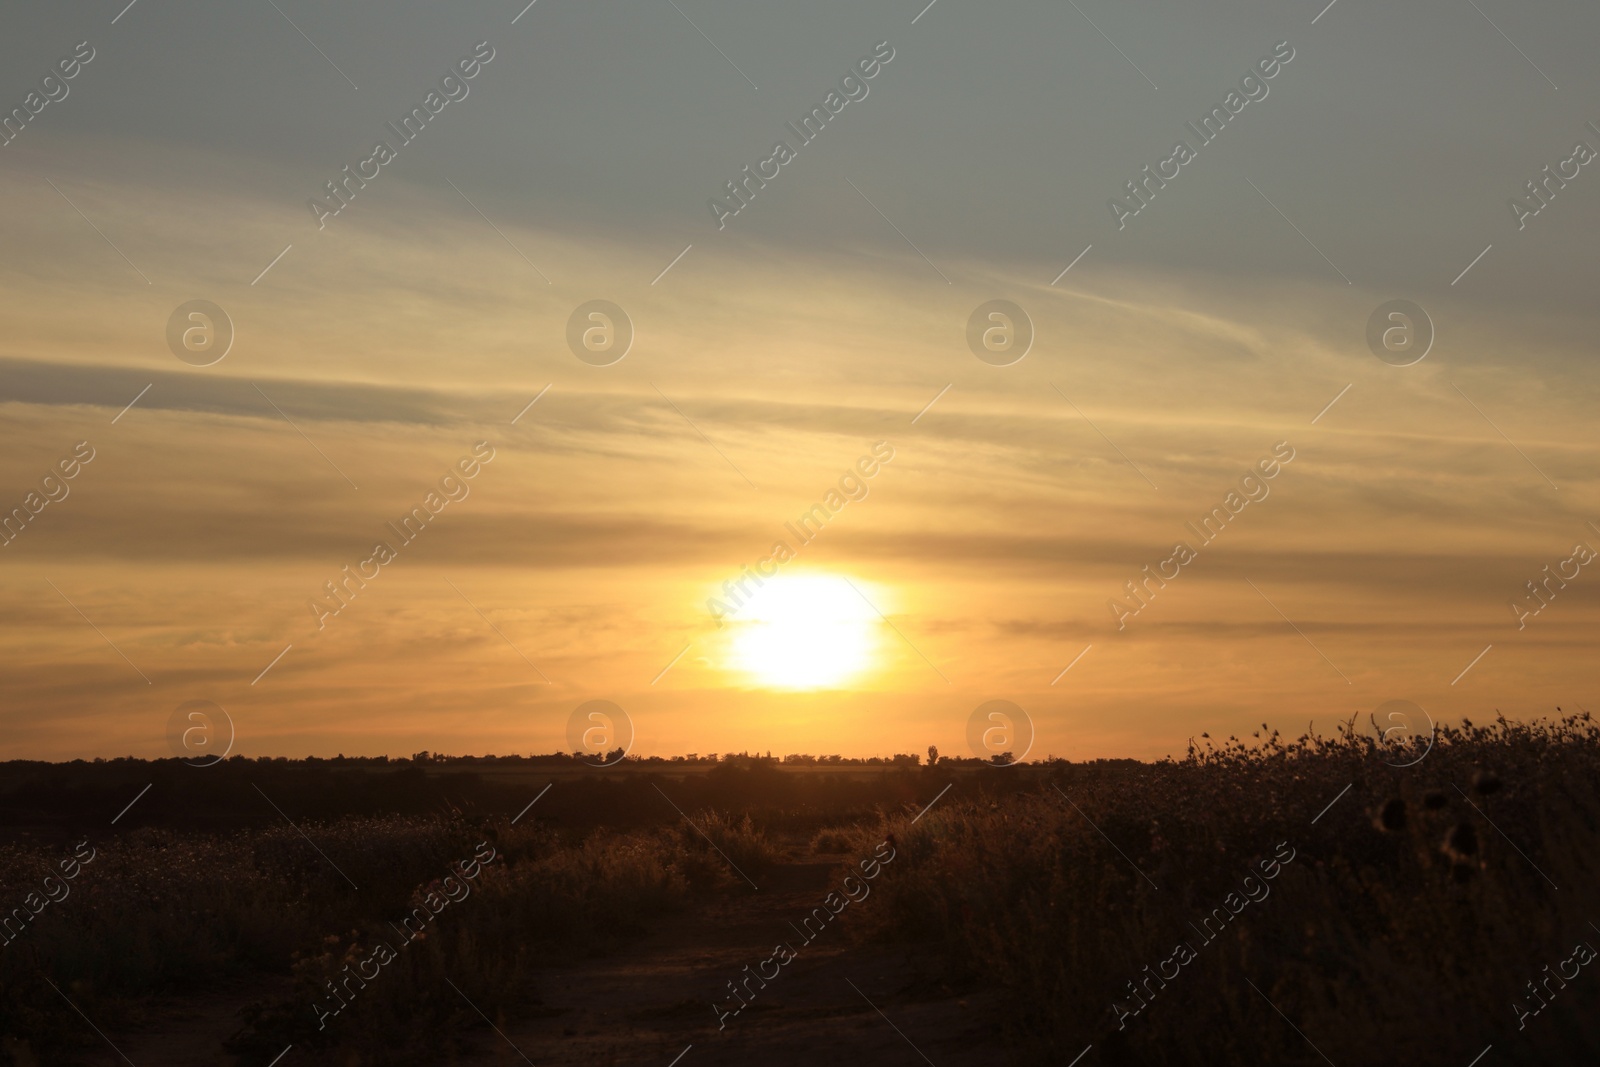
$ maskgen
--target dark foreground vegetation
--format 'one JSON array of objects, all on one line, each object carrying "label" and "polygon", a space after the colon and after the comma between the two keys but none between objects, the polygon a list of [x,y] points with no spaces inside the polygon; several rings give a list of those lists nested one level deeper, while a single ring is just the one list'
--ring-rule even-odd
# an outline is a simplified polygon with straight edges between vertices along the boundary
[{"label": "dark foreground vegetation", "polygon": [[[896,852],[867,898],[840,919],[847,939],[904,947],[928,976],[989,1003],[995,1062],[1109,1064],[1469,1063],[1492,1043],[1489,1063],[1593,1063],[1600,1048],[1600,928],[1600,730],[1587,717],[1442,729],[1432,744],[1385,745],[1351,727],[1334,739],[1264,737],[1199,748],[1180,761],[996,766],[909,760],[832,768],[743,757],[704,766],[577,768],[571,765],[228,761],[203,770],[176,763],[0,764],[0,813],[9,842],[0,853],[0,1064],[68,1063],[106,1049],[84,1017],[113,1034],[137,1029],[152,1005],[221,989],[257,990],[214,1062],[264,1066],[292,1043],[295,1063],[446,1063],[472,1034],[537,1014],[554,967],[598,953],[619,954],[679,911],[753,893],[746,880],[799,851],[859,859],[887,838]],[[148,783],[152,788],[112,826],[111,820]]]}]

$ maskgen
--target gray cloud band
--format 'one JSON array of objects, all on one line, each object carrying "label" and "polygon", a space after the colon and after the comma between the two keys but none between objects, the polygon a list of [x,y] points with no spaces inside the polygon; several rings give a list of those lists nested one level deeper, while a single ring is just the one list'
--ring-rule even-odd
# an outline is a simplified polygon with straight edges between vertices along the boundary
[{"label": "gray cloud band", "polygon": [[[1539,214],[1555,197],[1558,191],[1565,188],[1567,182],[1579,178],[1582,168],[1597,158],[1597,151],[1585,141],[1576,141],[1568,157],[1544,166],[1539,176],[1524,183],[1524,196],[1509,198],[1507,203],[1520,231],[1526,227],[1528,219]],[[1600,135],[1600,127],[1590,120],[1587,126]]]},{"label": "gray cloud band", "polygon": [[[1281,472],[1282,466],[1295,459],[1296,451],[1286,440],[1274,444],[1272,456],[1262,458],[1239,478],[1239,490],[1230,490],[1220,504],[1213,506],[1197,525],[1191,521],[1185,527],[1194,534],[1199,547],[1205,547],[1218,536],[1231,520],[1241,514],[1250,503],[1263,501],[1271,494],[1267,481]],[[1198,558],[1200,549],[1183,540],[1174,544],[1171,556],[1156,565],[1154,574],[1149,563],[1143,567],[1140,575],[1124,583],[1125,593],[1134,606],[1130,606],[1114,598],[1108,599],[1107,604],[1120,631],[1126,629],[1126,620],[1139,614],[1170,581],[1176,579],[1185,567]]]},{"label": "gray cloud band", "polygon": [[29,491],[19,505],[0,515],[0,547],[7,547],[50,503],[64,501],[70,493],[69,481],[77,476],[83,466],[94,460],[96,453],[89,441],[85,440],[75,444],[72,454],[59,459],[55,468],[48,471],[40,480],[38,491]]},{"label": "gray cloud band", "polygon": [[[1215,106],[1202,118],[1199,127],[1192,121],[1186,123],[1186,128],[1194,134],[1200,148],[1217,139],[1231,120],[1239,115],[1250,102],[1264,100],[1270,91],[1267,81],[1275,77],[1295,56],[1295,51],[1286,40],[1275,45],[1272,53],[1263,57],[1241,78],[1238,89],[1229,91],[1220,105]],[[1126,182],[1127,201],[1112,197],[1107,204],[1119,231],[1125,228],[1127,219],[1138,214],[1154,199],[1156,192],[1182,173],[1182,167],[1198,158],[1198,151],[1184,139],[1175,144],[1169,156],[1143,168],[1141,176]]]},{"label": "gray cloud band", "polygon": [[[871,90],[866,82],[881,72],[882,66],[894,59],[895,51],[885,40],[875,45],[873,52],[861,59],[841,78],[838,91],[829,91],[821,105],[812,108],[800,121],[799,127],[793,122],[784,123],[802,147],[815,139],[830,120],[839,115],[850,102],[864,100]],[[717,197],[709,198],[707,204],[719,230],[725,228],[727,218],[737,215],[753,200],[758,190],[779,176],[783,167],[797,158],[798,152],[785,139],[775,142],[770,156],[757,163],[754,172],[749,165],[743,166],[740,177],[725,183],[729,200],[725,201]]]},{"label": "gray cloud band", "polygon": [[[450,102],[464,100],[470,93],[469,81],[480,73],[483,66],[492,61],[496,53],[486,40],[476,44],[471,55],[460,60],[441,78],[438,89],[427,93],[421,105],[413,107],[400,121],[399,128],[392,121],[385,124],[402,148],[420,135],[430,120],[439,115]],[[381,168],[398,158],[398,149],[385,140],[375,142],[370,156],[357,162],[353,173],[350,163],[343,166],[340,177],[325,183],[329,200],[325,202],[314,197],[308,199],[307,204],[320,230],[325,228],[327,218],[340,214],[366,184],[381,174]]]},{"label": "gray cloud band", "polygon": [[1524,583],[1526,592],[1511,598],[1508,603],[1516,619],[1518,630],[1525,629],[1529,618],[1537,617],[1557,596],[1559,592],[1567,587],[1568,582],[1578,578],[1583,568],[1597,558],[1597,552],[1587,542],[1579,541],[1573,547],[1570,556],[1544,566],[1539,576]]},{"label": "gray cloud band", "polygon": [[[471,491],[467,481],[480,474],[483,465],[491,463],[495,456],[495,449],[490,441],[479,441],[474,445],[471,456],[463,457],[438,480],[438,490],[432,489],[397,522],[391,521],[385,524],[386,530],[393,533],[397,545],[402,548],[415,540],[450,503],[465,500]],[[307,603],[320,631],[325,628],[327,618],[336,616],[353,601],[369,581],[378,578],[383,568],[399,558],[398,548],[381,539],[374,543],[371,555],[357,564],[354,571],[349,563],[344,566],[337,581],[325,581],[323,588],[330,603],[310,597]]]},{"label": "gray cloud band", "polygon": [[63,101],[70,93],[69,81],[80,73],[82,68],[95,58],[96,50],[85,40],[76,44],[72,53],[59,59],[52,69],[39,80],[39,89],[28,92],[21,106],[14,108],[0,119],[0,147],[6,146],[20,134],[24,128],[51,103]]}]

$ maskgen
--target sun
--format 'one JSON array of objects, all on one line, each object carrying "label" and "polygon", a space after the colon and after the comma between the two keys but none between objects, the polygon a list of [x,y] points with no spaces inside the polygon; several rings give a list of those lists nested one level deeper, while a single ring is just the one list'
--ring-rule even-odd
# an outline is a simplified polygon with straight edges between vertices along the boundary
[{"label": "sun", "polygon": [[770,688],[810,689],[834,687],[864,672],[871,664],[877,652],[877,613],[849,581],[839,576],[805,575],[773,578],[762,585],[741,612],[733,642],[733,660],[737,668]]}]

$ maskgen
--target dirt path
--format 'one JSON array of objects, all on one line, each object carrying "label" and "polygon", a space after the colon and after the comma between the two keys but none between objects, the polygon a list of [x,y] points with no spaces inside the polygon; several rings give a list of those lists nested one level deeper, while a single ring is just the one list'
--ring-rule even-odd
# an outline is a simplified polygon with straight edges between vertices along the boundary
[{"label": "dirt path", "polygon": [[[488,1031],[481,1047],[498,1063],[523,1063],[511,1043],[535,1065],[669,1065],[682,1053],[679,1067],[758,1063],[766,1067],[826,1064],[918,1065],[930,1062],[942,1067],[996,1063],[999,1057],[987,1019],[995,1017],[977,998],[957,999],[917,974],[904,951],[851,947],[846,931],[830,924],[803,948],[795,927],[839,882],[841,857],[791,858],[759,878],[760,889],[687,916],[615,955],[552,973],[544,980],[546,1016],[506,1027],[504,1038]],[[768,958],[779,941],[791,942],[800,952],[743,1010],[720,1027],[712,1004],[736,1005],[726,986]],[[871,908],[871,896],[846,910]]]},{"label": "dirt path", "polygon": [[[984,997],[956,997],[916,971],[905,950],[852,946],[847,931],[832,922],[806,944],[795,928],[841,881],[843,856],[816,856],[793,853],[758,879],[760,890],[719,899],[668,920],[649,935],[609,955],[547,970],[536,979],[543,1006],[537,1017],[503,1024],[503,1035],[488,1026],[468,1036],[470,1051],[460,1062],[482,1064],[689,1067],[758,1063],[768,1067],[856,1064],[956,1067],[1002,1062],[991,1024],[999,1009]],[[109,1035],[126,1059],[109,1051],[79,1061],[96,1065],[159,1064],[165,1067],[216,1067],[230,1063],[221,1042],[240,1028],[239,1008],[267,991],[235,989],[152,1008],[147,1024],[136,1031]],[[726,985],[771,956],[780,940],[794,945],[800,953],[720,1030],[713,1004],[735,1006]],[[843,920],[874,905],[871,895],[847,908]],[[293,1051],[280,1067],[295,1067]]]}]

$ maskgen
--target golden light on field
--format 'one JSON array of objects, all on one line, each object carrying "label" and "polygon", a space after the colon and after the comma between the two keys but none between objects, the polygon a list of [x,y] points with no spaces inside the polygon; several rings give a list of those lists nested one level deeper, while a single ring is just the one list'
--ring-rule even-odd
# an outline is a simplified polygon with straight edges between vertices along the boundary
[{"label": "golden light on field", "polygon": [[773,578],[764,584],[749,601],[732,642],[733,665],[763,687],[787,689],[814,689],[840,685],[860,675],[872,665],[877,645],[877,614],[846,578],[827,574]]}]

